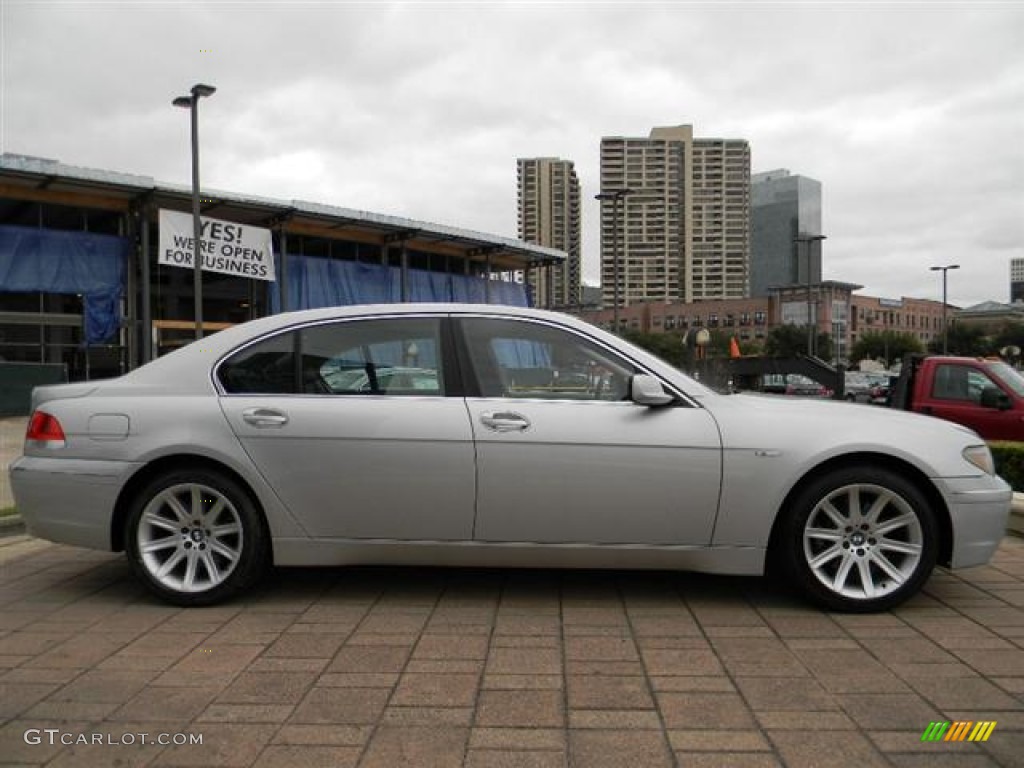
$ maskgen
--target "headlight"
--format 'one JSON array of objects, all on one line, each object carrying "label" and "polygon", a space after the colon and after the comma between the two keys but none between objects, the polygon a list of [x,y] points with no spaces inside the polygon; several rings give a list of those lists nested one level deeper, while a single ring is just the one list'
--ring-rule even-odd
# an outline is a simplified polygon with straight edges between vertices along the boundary
[{"label": "headlight", "polygon": [[994,462],[990,451],[987,445],[976,445],[967,447],[962,451],[962,455],[965,460],[987,474],[991,475],[995,474]]}]

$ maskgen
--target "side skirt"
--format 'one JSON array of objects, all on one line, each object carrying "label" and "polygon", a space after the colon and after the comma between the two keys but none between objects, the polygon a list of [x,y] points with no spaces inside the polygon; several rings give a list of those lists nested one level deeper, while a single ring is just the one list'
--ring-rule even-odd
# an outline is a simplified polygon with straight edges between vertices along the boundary
[{"label": "side skirt", "polygon": [[714,574],[761,575],[764,571],[765,549],[758,547],[696,547],[672,546],[510,543],[370,540],[333,539],[323,540],[279,538],[273,541],[274,564],[284,566],[383,565],[481,567],[683,570]]}]

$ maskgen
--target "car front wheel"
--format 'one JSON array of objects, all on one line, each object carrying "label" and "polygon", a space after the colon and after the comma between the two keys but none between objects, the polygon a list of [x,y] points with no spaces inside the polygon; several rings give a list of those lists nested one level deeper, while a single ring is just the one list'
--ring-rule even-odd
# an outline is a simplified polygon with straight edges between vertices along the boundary
[{"label": "car front wheel", "polygon": [[223,600],[253,584],[265,569],[268,559],[268,539],[262,518],[251,498],[237,482],[218,472],[199,468],[176,470],[153,480],[136,496],[126,522],[125,540],[128,559],[133,570],[151,591],[167,601],[184,606],[212,604]]},{"label": "car front wheel", "polygon": [[813,482],[799,494],[784,524],[778,553],[793,582],[812,600],[830,609],[855,612],[883,611],[897,605],[915,593],[930,575],[937,559],[938,533],[935,517],[926,498],[916,486],[888,469],[872,467],[858,467],[833,471]]}]

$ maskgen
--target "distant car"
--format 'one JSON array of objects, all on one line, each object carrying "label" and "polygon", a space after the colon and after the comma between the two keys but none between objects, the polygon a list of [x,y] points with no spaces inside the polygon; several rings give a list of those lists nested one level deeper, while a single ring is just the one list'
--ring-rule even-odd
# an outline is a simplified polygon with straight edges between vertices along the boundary
[{"label": "distant car", "polygon": [[768,565],[827,608],[854,611],[885,610],[916,593],[938,561],[955,568],[986,563],[1004,535],[1012,491],[994,472],[990,450],[974,432],[938,419],[804,399],[717,394],[655,357],[609,333],[566,315],[514,307],[412,304],[331,308],[268,316],[208,336],[116,379],[35,388],[23,455],[9,470],[17,506],[33,536],[103,550],[124,551],[135,574],[156,596],[181,605],[211,604],[250,587],[269,566],[373,564],[686,569],[716,573],[761,574]]},{"label": "distant car", "polygon": [[327,362],[321,369],[321,377],[328,391],[335,394],[360,393],[393,394],[397,390],[409,390],[429,392],[439,392],[439,384],[436,370],[395,366],[346,368],[333,368]]},{"label": "distant car", "polygon": [[864,372],[847,372],[845,380],[845,400],[882,405],[887,404],[890,391],[890,375],[886,373]]},{"label": "distant car", "polygon": [[764,374],[761,391],[772,394],[782,394],[791,396],[810,397],[830,397],[833,393],[827,387],[805,376],[798,374]]}]

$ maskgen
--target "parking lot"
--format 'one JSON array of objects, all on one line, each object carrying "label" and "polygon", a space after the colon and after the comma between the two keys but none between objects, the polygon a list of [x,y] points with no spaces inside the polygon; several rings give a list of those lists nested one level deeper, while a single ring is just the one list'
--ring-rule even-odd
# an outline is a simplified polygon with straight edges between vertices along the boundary
[{"label": "parking lot", "polygon": [[[892,614],[857,616],[823,614],[763,580],[683,574],[371,568],[279,570],[248,599],[220,607],[184,610],[157,603],[135,584],[122,557],[10,536],[0,540],[0,762],[33,765],[275,766],[824,766],[1024,766],[1024,540],[1008,537],[990,566],[960,573],[936,572],[923,594]],[[926,727],[938,721],[996,722],[986,743],[921,742]],[[199,734],[202,744],[174,744]]]},{"label": "parking lot", "polygon": [[[122,556],[59,546],[14,533],[0,540],[0,764],[60,766],[464,766],[468,768],[574,766],[1024,766],[1024,539],[1007,536],[990,566],[954,573],[938,570],[920,595],[895,612],[864,616],[821,613],[765,580],[659,572],[581,572],[372,568],[278,569],[248,598],[220,607],[184,610],[158,603],[135,583]],[[931,723],[995,722],[987,742],[921,741]],[[19,451],[25,420],[0,420],[3,466]]]}]

